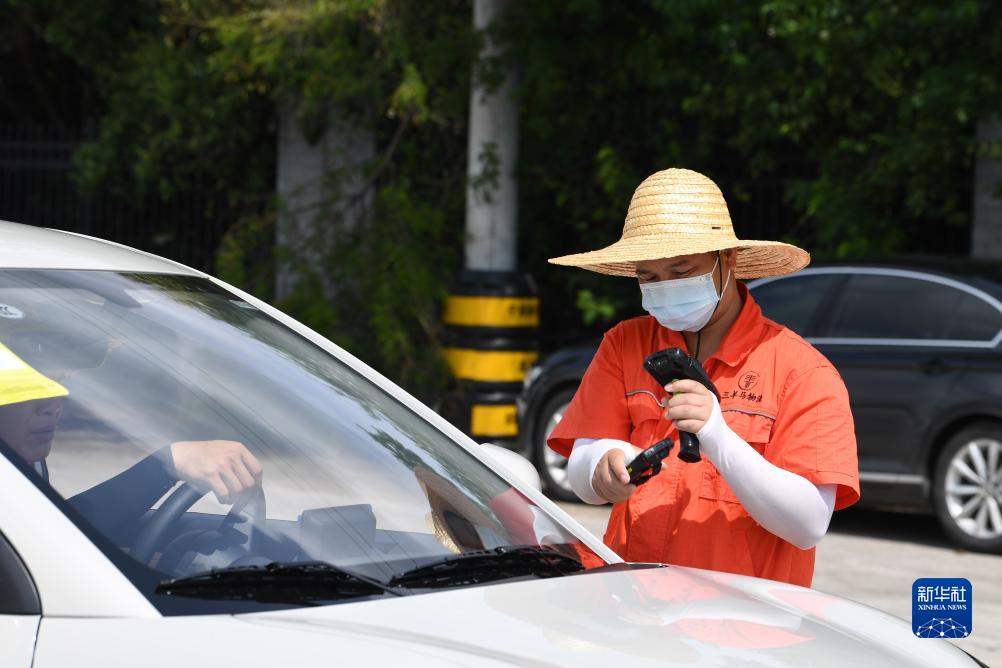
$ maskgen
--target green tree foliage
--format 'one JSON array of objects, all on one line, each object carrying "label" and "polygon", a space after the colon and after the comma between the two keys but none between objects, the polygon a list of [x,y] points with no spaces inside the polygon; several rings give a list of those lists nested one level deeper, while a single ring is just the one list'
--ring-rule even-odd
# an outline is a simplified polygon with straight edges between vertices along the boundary
[{"label": "green tree foliage", "polygon": [[[620,317],[639,307],[635,283],[546,266],[544,258],[602,246],[617,240],[633,188],[648,173],[674,165],[702,170],[720,183],[731,206],[739,236],[772,235],[803,243],[818,257],[964,248],[963,242],[944,244],[944,237],[967,236],[976,120],[999,113],[1002,52],[1002,5],[991,1],[883,0],[860,2],[837,0],[650,0],[632,3],[540,0],[517,4],[504,30],[521,66],[522,134],[521,180],[523,258],[538,277],[560,272],[561,282],[545,281],[544,314],[554,328],[564,329],[581,289],[592,291],[585,303],[605,301],[618,307]],[[772,230],[760,212],[755,227],[740,215],[764,199],[759,185],[779,182],[793,223]]]},{"label": "green tree foliage", "polygon": [[[507,63],[517,63],[521,111],[520,184],[520,258],[543,286],[544,328],[553,346],[578,339],[583,320],[594,327],[639,310],[636,284],[545,264],[547,258],[615,242],[633,189],[649,172],[684,165],[708,173],[724,187],[739,235],[786,238],[807,245],[817,257],[941,249],[945,235],[966,235],[976,121],[1000,112],[1002,5],[988,0],[872,0],[641,0],[516,1],[495,31],[506,52],[498,59],[475,64],[478,76],[490,85],[499,81]],[[348,114],[376,135],[379,152],[366,174],[375,206],[365,225],[322,245],[320,265],[306,272],[287,308],[425,397],[442,384],[441,366],[426,353],[439,345],[437,306],[461,260],[467,106],[476,45],[469,0],[148,0],[137,2],[50,0],[0,0],[17,11],[96,80],[104,107],[97,140],[77,156],[82,183],[132,190],[154,189],[165,197],[197,185],[225,192],[235,224],[219,255],[218,271],[268,297],[272,263],[294,260],[271,251],[277,205],[272,202],[276,106],[292,101],[306,136],[319,137],[331,107]],[[782,198],[783,206],[750,219],[767,186]],[[347,286],[328,302],[323,287],[329,280]]]},{"label": "green tree foliage", "polygon": [[[399,0],[165,0],[134,3],[7,0],[19,3],[29,21],[94,77],[104,103],[96,140],[79,149],[76,159],[80,184],[141,194],[152,188],[165,200],[194,187],[226,194],[226,208],[217,214],[234,220],[217,256],[217,274],[272,300],[273,278],[279,264],[301,275],[293,295],[280,305],[425,398],[431,398],[447,378],[439,355],[438,306],[460,261],[461,236],[445,232],[461,227],[464,196],[465,129],[471,59],[476,43],[470,25],[470,5],[450,0],[416,3]],[[308,140],[318,140],[332,108],[376,135],[379,152],[372,165],[363,166],[373,210],[361,226],[331,234],[338,221],[333,213],[321,220],[321,245],[310,248],[314,260],[307,265],[291,248],[274,248],[275,223],[283,204],[274,200],[276,115],[279,105],[293,105],[299,126]],[[320,213],[336,211],[337,201],[321,202]]]},{"label": "green tree foliage", "polygon": [[[321,212],[329,212],[329,227],[308,239],[315,261],[305,264],[293,248],[279,249],[279,262],[297,269],[301,279],[283,306],[426,399],[434,398],[448,379],[440,354],[442,333],[437,312],[460,261],[461,236],[445,232],[461,226],[464,186],[465,121],[473,42],[467,7],[450,3],[369,2],[270,3],[225,14],[205,8],[204,24],[211,25],[221,46],[209,61],[233,80],[251,82],[276,104],[292,102],[306,138],[319,138],[332,107],[375,133],[380,151],[365,173],[366,187],[373,192],[371,210],[359,226],[338,226],[335,201],[322,203]],[[261,236],[251,224],[232,234],[226,250],[245,254],[249,246],[238,235]],[[220,258],[239,268],[255,264],[254,257],[237,258],[229,251]]]}]

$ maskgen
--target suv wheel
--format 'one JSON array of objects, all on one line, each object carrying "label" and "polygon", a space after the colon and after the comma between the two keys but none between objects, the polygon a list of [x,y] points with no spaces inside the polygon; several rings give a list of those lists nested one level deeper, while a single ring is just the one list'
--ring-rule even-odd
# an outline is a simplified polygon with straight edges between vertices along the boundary
[{"label": "suv wheel", "polygon": [[979,422],[964,428],[949,440],[938,457],[934,479],[933,498],[937,515],[945,531],[954,541],[971,550],[990,552],[1002,552],[1002,425],[991,422]]},{"label": "suv wheel", "polygon": [[547,495],[555,499],[565,501],[576,501],[579,497],[570,489],[567,473],[567,459],[546,446],[546,440],[563,416],[576,390],[572,388],[559,391],[548,398],[538,415],[532,435],[532,460],[540,475]]}]

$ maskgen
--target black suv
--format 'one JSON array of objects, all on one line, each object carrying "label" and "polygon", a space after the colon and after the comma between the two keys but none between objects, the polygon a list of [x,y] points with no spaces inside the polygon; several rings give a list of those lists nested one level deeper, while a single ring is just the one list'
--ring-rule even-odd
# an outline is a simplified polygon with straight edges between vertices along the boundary
[{"label": "black suv", "polygon": [[[848,388],[856,429],[863,505],[935,512],[947,533],[962,547],[1002,553],[1002,271],[995,265],[920,263],[913,261],[907,264],[860,263],[816,265],[791,275],[748,281],[748,286],[766,316],[791,328],[816,346],[839,370]],[[575,499],[566,482],[565,460],[545,447],[545,438],[562,416],[598,346],[594,344],[556,351],[528,372],[519,406],[521,446],[535,463],[551,496],[567,500]]]}]

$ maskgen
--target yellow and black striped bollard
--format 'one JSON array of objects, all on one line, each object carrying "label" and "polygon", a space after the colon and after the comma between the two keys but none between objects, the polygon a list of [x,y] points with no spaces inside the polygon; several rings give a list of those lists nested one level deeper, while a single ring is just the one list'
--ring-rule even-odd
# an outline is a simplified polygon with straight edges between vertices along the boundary
[{"label": "yellow and black striped bollard", "polygon": [[514,441],[518,432],[515,400],[521,388],[525,373],[538,359],[539,298],[535,282],[527,274],[467,270],[461,273],[456,284],[445,302],[443,321],[447,328],[445,357],[459,384],[460,394],[449,417],[461,429],[478,441]]}]

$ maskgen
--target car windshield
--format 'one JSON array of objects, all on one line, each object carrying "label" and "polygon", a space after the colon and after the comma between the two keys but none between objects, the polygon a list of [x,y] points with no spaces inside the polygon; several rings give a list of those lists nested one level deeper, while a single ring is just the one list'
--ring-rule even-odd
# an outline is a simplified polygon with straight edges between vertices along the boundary
[{"label": "car windshield", "polygon": [[[167,609],[157,584],[219,569],[321,561],[380,584],[450,557],[527,545],[576,559],[588,567],[605,563],[573,535],[443,432],[332,354],[213,282],[199,277],[93,271],[0,270],[0,450],[32,477],[158,607]],[[240,487],[243,476],[245,490],[229,499],[226,490]],[[299,568],[296,577],[316,571]]]}]

